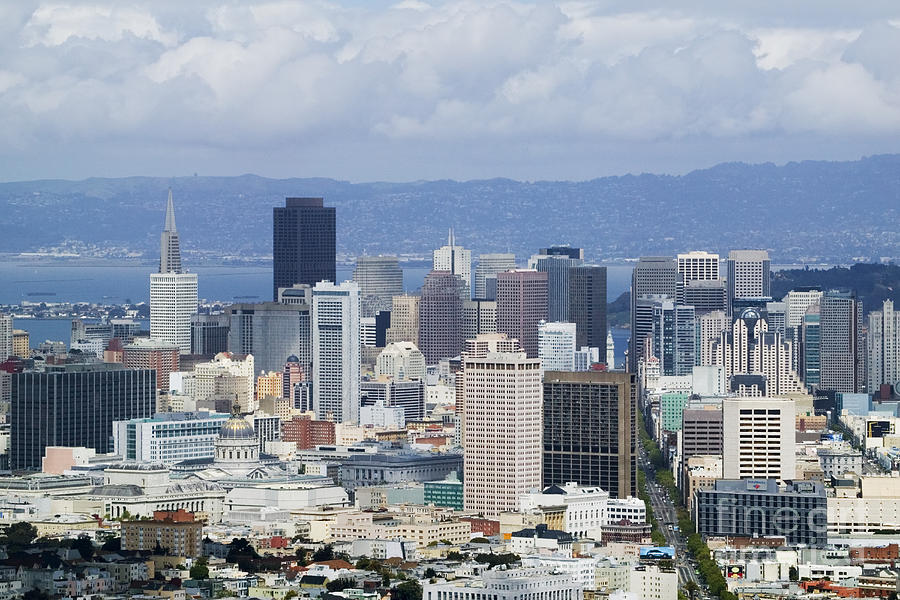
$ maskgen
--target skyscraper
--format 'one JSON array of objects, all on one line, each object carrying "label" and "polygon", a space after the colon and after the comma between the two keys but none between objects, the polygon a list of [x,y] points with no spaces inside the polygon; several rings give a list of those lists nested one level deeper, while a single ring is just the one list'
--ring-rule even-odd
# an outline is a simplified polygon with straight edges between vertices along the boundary
[{"label": "skyscraper", "polygon": [[540,322],[538,328],[538,353],[543,370],[554,371],[575,371],[576,331],[575,323],[551,322]]},{"label": "skyscraper", "polygon": [[538,354],[538,325],[540,321],[546,321],[548,316],[547,297],[547,273],[524,269],[518,269],[497,274],[497,331],[518,340],[529,358],[536,358]]},{"label": "skyscraper", "polygon": [[579,265],[571,268],[569,278],[569,303],[568,320],[576,324],[576,342],[579,348],[584,347],[603,348],[608,331],[607,326],[607,268],[595,265]]},{"label": "skyscraper", "polygon": [[495,287],[494,294],[489,294],[487,289],[486,278],[493,277],[495,282],[497,273],[498,273],[516,268],[515,259],[515,255],[510,253],[494,253],[490,254],[483,254],[478,257],[478,263],[475,270],[474,295],[474,299],[495,300]]},{"label": "skyscraper", "polygon": [[168,197],[165,220],[165,226],[161,236],[160,271],[150,275],[150,338],[156,341],[173,344],[179,347],[181,353],[186,354],[191,353],[191,318],[197,312],[198,302],[198,288],[197,275],[193,273],[183,273],[179,239],[176,227],[172,194],[170,189]]},{"label": "skyscraper", "polygon": [[568,322],[572,320],[569,315],[570,307],[570,269],[583,263],[583,251],[577,248],[561,247],[542,248],[539,254],[533,256],[529,259],[528,268],[547,273],[548,299],[548,320],[554,322]]},{"label": "skyscraper", "polygon": [[884,300],[881,311],[870,312],[868,318],[868,332],[867,336],[869,357],[868,365],[869,381],[868,389],[872,392],[877,392],[882,384],[900,386],[900,312],[895,312],[892,300]]},{"label": "skyscraper", "polygon": [[313,409],[318,419],[328,419],[339,423],[344,422],[358,423],[360,400],[360,366],[361,356],[359,326],[359,289],[357,283],[348,281],[338,285],[324,280],[315,286],[312,293]]},{"label": "skyscraper", "polygon": [[465,431],[464,482],[464,505],[467,510],[475,510],[489,517],[497,517],[500,513],[517,511],[519,495],[541,486],[541,372],[539,359],[528,359],[524,352],[502,352],[488,351],[482,355],[475,352],[464,360]]},{"label": "skyscraper", "polygon": [[387,329],[385,343],[388,344],[396,342],[410,342],[419,345],[419,324],[420,318],[419,313],[420,297],[411,295],[400,295],[392,297],[392,305],[390,319],[390,325]]},{"label": "skyscraper", "polygon": [[358,257],[356,267],[353,273],[353,279],[360,287],[361,317],[374,317],[377,312],[391,309],[393,296],[403,294],[403,274],[396,256],[362,256]]},{"label": "skyscraper", "polygon": [[287,288],[299,283],[312,286],[321,281],[336,281],[336,208],[324,206],[323,198],[286,198],[284,207],[273,207],[273,299],[277,301],[279,288]]},{"label": "skyscraper", "polygon": [[667,297],[672,300],[676,300],[679,277],[676,260],[670,257],[651,256],[640,258],[632,273],[631,296],[631,330],[632,334],[629,343],[629,355],[628,359],[630,372],[637,372],[637,366],[642,356],[644,344],[644,339],[651,329],[641,330],[637,327],[636,319],[638,302],[645,296],[651,295]]},{"label": "skyscraper", "polygon": [[710,253],[703,251],[693,251],[688,253],[681,253],[676,256],[678,273],[681,275],[681,282],[686,283],[692,281],[717,281],[720,279],[719,272],[720,259],[718,254]]},{"label": "skyscraper", "polygon": [[464,248],[456,244],[454,233],[451,228],[448,237],[448,244],[433,251],[433,271],[447,271],[459,277],[463,284],[463,288],[460,293],[462,299],[466,299],[470,297],[471,282],[471,251]]},{"label": "skyscraper", "polygon": [[[793,480],[796,476],[795,456],[796,412],[794,400],[767,398],[746,398],[734,399],[728,398],[723,400],[723,429],[726,434],[723,439],[723,478],[728,479],[766,479]],[[750,431],[750,435],[743,434]]]},{"label": "skyscraper", "polygon": [[225,312],[218,314],[195,314],[191,320],[191,354],[214,355],[228,350],[229,317]]},{"label": "skyscraper", "polygon": [[598,486],[609,492],[610,496],[622,498],[637,495],[637,411],[635,374],[619,372],[557,372],[546,371],[544,375],[543,408],[543,486],[576,481],[583,486]]},{"label": "skyscraper", "polygon": [[863,332],[863,310],[862,303],[853,291],[832,289],[825,292],[820,304],[820,388],[837,392],[854,393],[865,391],[867,380],[865,368],[866,348]]},{"label": "skyscraper", "polygon": [[0,362],[4,361],[9,357],[13,355],[13,333],[14,329],[13,324],[13,320],[10,315],[0,314]]},{"label": "skyscraper", "polygon": [[256,371],[280,372],[289,356],[297,356],[304,371],[308,372],[312,361],[311,324],[311,306],[305,303],[287,304],[272,302],[240,303],[231,305],[227,310],[229,322],[228,350],[237,354],[253,354]]},{"label": "skyscraper", "polygon": [[820,316],[820,304],[816,303],[809,307],[804,315],[800,331],[800,348],[798,352],[799,360],[799,372],[806,387],[818,386],[820,382],[821,366],[821,358],[820,351],[821,339]]},{"label": "skyscraper", "polygon": [[660,374],[666,376],[675,376],[690,375],[695,364],[696,353],[695,315],[693,306],[684,306],[676,304],[670,300],[664,300],[654,306],[653,321],[653,344],[654,354],[660,361]]},{"label": "skyscraper", "polygon": [[735,311],[733,305],[735,299],[768,297],[771,293],[770,282],[770,260],[768,252],[764,250],[733,250],[729,252],[727,263],[727,283],[729,315]]},{"label": "skyscraper", "polygon": [[113,422],[152,416],[155,410],[156,392],[156,371],[149,369],[132,370],[123,368],[120,364],[91,363],[83,364],[47,365],[43,371],[28,371],[11,374],[10,419],[11,427],[10,450],[10,468],[14,470],[39,470],[46,446],[75,446],[92,448],[101,453],[111,452],[112,445]]},{"label": "skyscraper", "polygon": [[429,272],[425,279],[419,304],[419,347],[429,365],[435,365],[442,359],[458,356],[463,348],[462,330],[463,320],[463,282],[459,277],[446,270]]},{"label": "skyscraper", "polygon": [[473,299],[475,300],[466,300],[463,304],[463,339],[474,339],[478,334],[495,333],[497,330],[497,301],[487,300]]}]

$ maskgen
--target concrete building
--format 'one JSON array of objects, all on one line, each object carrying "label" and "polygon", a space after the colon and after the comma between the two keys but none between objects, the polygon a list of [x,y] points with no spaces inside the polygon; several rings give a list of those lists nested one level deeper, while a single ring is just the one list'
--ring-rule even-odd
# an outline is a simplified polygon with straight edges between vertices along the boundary
[{"label": "concrete building", "polygon": [[156,372],[149,369],[134,370],[123,368],[120,364],[92,363],[47,365],[42,372],[30,371],[10,374],[11,389],[9,415],[10,428],[9,465],[12,470],[39,470],[46,446],[73,446],[93,448],[100,453],[109,452],[114,421],[151,416],[154,412],[156,400]]},{"label": "concrete building", "polygon": [[324,206],[323,198],[286,198],[284,207],[273,207],[273,300],[278,300],[279,288],[289,288],[296,284],[314,285],[321,281],[336,281],[336,208]]},{"label": "concrete building", "polygon": [[542,248],[540,253],[531,257],[528,262],[528,268],[547,273],[547,286],[548,320],[554,322],[567,322],[571,320],[569,313],[570,305],[570,269],[583,264],[583,251],[578,248],[560,247]]},{"label": "concrete building", "polygon": [[723,451],[723,413],[720,405],[697,405],[687,404],[682,412],[682,429],[680,439],[681,446],[679,452],[682,461],[687,461],[691,456],[700,455],[721,455]]},{"label": "concrete building", "polygon": [[859,475],[863,475],[863,459],[861,451],[849,450],[839,450],[819,449],[818,456],[824,476],[830,478],[842,479],[848,473],[853,473]]},{"label": "concrete building", "polygon": [[723,430],[730,433],[723,438],[723,474],[726,479],[764,479],[791,480],[795,478],[796,471],[795,448],[795,433],[796,429],[795,406],[794,400],[767,398],[725,398],[722,405]]},{"label": "concrete building", "polygon": [[576,334],[576,327],[575,323],[549,322],[540,322],[538,328],[538,355],[541,361],[542,370],[548,371],[575,371]]},{"label": "concrete building", "polygon": [[413,342],[392,342],[380,353],[377,359],[375,372],[377,377],[389,377],[399,380],[425,380],[425,358]]},{"label": "concrete building", "polygon": [[518,340],[529,358],[536,358],[538,354],[538,326],[541,321],[546,321],[548,317],[547,292],[547,273],[524,269],[518,269],[497,274],[497,331]]},{"label": "concrete building", "polygon": [[195,520],[193,514],[181,510],[176,511],[155,511],[152,520],[121,521],[121,544],[123,550],[144,551],[152,551],[158,547],[162,548],[167,556],[198,557],[202,555],[203,526],[201,522]]},{"label": "concrete building", "polygon": [[727,291],[725,282],[721,280],[696,280],[685,282],[681,294],[681,304],[694,307],[697,316],[716,311],[726,312],[727,308]]},{"label": "concrete building", "polygon": [[343,461],[340,470],[340,477],[343,486],[348,489],[365,486],[411,482],[425,482],[444,478],[451,472],[462,472],[463,458],[462,454],[444,453],[358,453]]},{"label": "concrete building", "polygon": [[407,380],[399,380],[386,377],[380,377],[375,379],[363,379],[360,383],[360,398],[362,406],[373,406],[379,403],[386,408],[402,408],[404,416],[404,423],[425,419],[425,384],[424,379]]},{"label": "concrete building", "polygon": [[664,568],[658,565],[639,565],[629,570],[629,577],[628,592],[643,600],[676,600],[679,587],[679,578],[676,570]]},{"label": "concrete building", "polygon": [[450,228],[447,244],[433,251],[433,271],[446,271],[458,276],[464,286],[459,290],[461,300],[470,298],[471,283],[471,251],[456,244],[454,233]]},{"label": "concrete building", "polygon": [[18,329],[14,329],[12,333],[12,355],[22,358],[29,358],[31,353],[30,348],[30,337],[28,331]]},{"label": "concrete building", "polygon": [[693,281],[716,281],[720,280],[719,270],[720,262],[720,258],[718,254],[701,251],[693,251],[686,253],[676,254],[677,270],[681,277],[681,281],[686,284]]},{"label": "concrete building", "polygon": [[227,310],[230,325],[228,347],[233,354],[254,355],[254,365],[257,371],[280,372],[289,356],[296,356],[306,370],[312,362],[311,339],[311,306],[306,303],[287,304],[275,302],[239,303],[231,305]]},{"label": "concrete building", "polygon": [[[581,265],[570,268],[569,277],[569,305],[568,320],[576,324],[577,343],[578,347],[590,347],[603,348],[605,339],[608,332],[607,309],[607,272],[606,267],[594,265]],[[608,363],[607,368],[613,368]]]},{"label": "concrete building", "polygon": [[13,333],[14,329],[12,315],[0,314],[0,362],[6,361],[10,356],[14,356],[13,347]]},{"label": "concrete building", "polygon": [[299,450],[313,449],[321,445],[333,445],[335,441],[335,424],[331,421],[321,421],[312,419],[310,414],[305,414],[291,419],[282,423],[281,441],[294,442]]},{"label": "concrete building", "polygon": [[713,352],[714,346],[721,338],[722,333],[727,329],[731,321],[723,310],[717,310],[708,312],[704,314],[697,314],[697,327],[696,325],[698,363],[702,366],[713,365],[715,360]]},{"label": "concrete building", "polygon": [[770,267],[771,263],[768,252],[764,250],[731,250],[728,256],[726,282],[727,280],[729,314],[732,314],[734,299],[766,297],[771,296],[770,277]]},{"label": "concrete building", "polygon": [[712,489],[698,489],[694,496],[693,515],[698,534],[712,536],[743,537],[785,537],[788,545],[804,544],[819,547],[826,545],[828,523],[825,491],[821,483],[808,481],[797,481],[781,485],[774,479],[759,478],[742,480],[726,479],[717,481]]},{"label": "concrete building", "polygon": [[225,313],[218,314],[196,314],[191,317],[191,353],[199,355],[214,355],[228,350],[229,315]]},{"label": "concrete building", "polygon": [[193,373],[180,373],[179,377],[192,389],[182,391],[193,395],[198,406],[215,406],[217,400],[224,401],[225,407],[230,407],[236,400],[241,407],[242,412],[249,413],[256,409],[254,389],[255,360],[253,355],[237,355],[230,353],[218,353],[212,361],[194,364]]},{"label": "concrete building", "polygon": [[443,479],[424,483],[424,503],[436,506],[450,508],[455,510],[462,511],[464,507],[464,501],[463,484],[455,472],[453,472]]},{"label": "concrete building", "polygon": [[873,392],[878,391],[881,385],[886,384],[900,386],[900,312],[895,312],[892,300],[885,300],[881,311],[874,311],[869,313],[867,338],[868,348],[868,389]]},{"label": "concrete building", "polygon": [[113,451],[127,461],[147,464],[151,463],[170,466],[186,460],[213,458],[215,441],[223,424],[229,417],[227,413],[191,412],[187,413],[159,413],[150,417],[140,418],[114,422],[112,431],[113,443]]},{"label": "concrete building", "polygon": [[123,363],[126,368],[133,369],[154,369],[157,374],[157,384],[160,390],[169,391],[170,374],[179,371],[179,364],[180,350],[178,346],[167,342],[161,342],[145,338],[137,338],[131,343],[123,347]]},{"label": "concrete building", "polygon": [[635,376],[631,373],[595,371],[571,373],[546,371],[544,375],[543,406],[543,486],[547,486],[575,481],[584,486],[599,487],[607,491],[613,497],[637,496],[637,441],[636,429],[637,409]]},{"label": "concrete building", "polygon": [[419,348],[425,356],[426,364],[433,365],[444,359],[458,356],[464,346],[462,337],[464,281],[448,270],[444,271],[432,271],[426,276],[419,305]]},{"label": "concrete building", "polygon": [[357,258],[357,262],[353,274],[353,280],[359,285],[361,308],[360,312],[362,317],[374,317],[377,312],[391,310],[393,297],[403,293],[403,274],[396,256],[361,256]]},{"label": "concrete building", "polygon": [[[670,257],[641,257],[632,273],[632,281],[630,293],[631,301],[631,328],[632,334],[629,344],[629,372],[636,373],[639,362],[643,355],[644,347],[644,337],[650,333],[651,328],[646,326],[640,328],[639,323],[640,315],[637,309],[639,302],[648,296],[663,297],[673,300],[677,298],[678,281],[679,277],[676,260]],[[652,303],[650,308],[652,316]]]},{"label": "concrete building", "polygon": [[419,345],[419,323],[420,319],[419,312],[420,297],[411,295],[393,296],[392,303],[390,325],[386,331],[386,344],[397,342],[411,342]]},{"label": "concrete building", "polygon": [[501,272],[514,269],[516,268],[515,255],[510,253],[479,254],[477,265],[475,271],[473,297],[480,300],[496,300],[496,288],[494,284],[493,294],[488,293],[487,279],[492,278],[496,285],[496,275]]},{"label": "concrete building", "polygon": [[[463,335],[464,339],[471,339],[480,334],[485,334],[496,333],[497,329],[497,304],[495,300],[476,300],[466,300],[463,304]],[[494,277],[494,296],[496,296],[496,275]]]},{"label": "concrete building", "polygon": [[489,352],[481,357],[465,357],[464,364],[465,428],[464,432],[465,464],[464,481],[465,509],[478,511],[490,517],[516,509],[519,495],[541,485],[541,372],[539,359],[528,359],[524,352]]},{"label": "concrete building", "polygon": [[427,584],[423,585],[423,600],[484,600],[489,597],[493,600],[543,600],[550,598],[557,600],[584,600],[583,588],[567,573],[559,573],[548,568],[539,567],[502,570],[484,570],[479,578],[471,579],[456,579],[450,582]]},{"label": "concrete building", "polygon": [[664,300],[654,305],[653,314],[652,343],[654,356],[660,360],[660,374],[664,376],[678,376],[687,375],[691,373],[696,361],[696,345],[695,314],[693,306],[684,306],[676,304],[669,300]]},{"label": "concrete building", "polygon": [[848,290],[828,290],[824,294],[820,304],[820,388],[837,392],[866,392],[866,351],[862,303],[857,297],[855,292]]},{"label": "concrete building", "polygon": [[347,282],[337,285],[323,280],[314,286],[312,299],[313,395],[313,409],[318,419],[353,423],[358,422],[360,401],[359,383],[360,365],[359,306],[359,289],[355,282]]}]

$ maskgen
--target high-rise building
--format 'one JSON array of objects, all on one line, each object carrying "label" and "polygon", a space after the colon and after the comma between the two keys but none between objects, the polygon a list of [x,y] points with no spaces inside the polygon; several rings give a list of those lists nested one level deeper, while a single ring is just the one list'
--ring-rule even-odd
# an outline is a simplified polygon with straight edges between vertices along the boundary
[{"label": "high-rise building", "polygon": [[854,393],[866,391],[866,347],[863,330],[863,310],[862,303],[853,291],[832,289],[825,292],[820,303],[820,388],[837,392]]},{"label": "high-rise building", "polygon": [[279,288],[289,288],[295,284],[306,284],[312,286],[321,281],[336,281],[336,208],[324,206],[323,198],[286,198],[284,207],[273,207],[273,299],[277,301]]},{"label": "high-rise building", "polygon": [[390,317],[390,325],[387,329],[385,343],[389,344],[395,342],[411,342],[419,345],[419,327],[420,317],[419,312],[420,296],[408,295],[393,296]]},{"label": "high-rise building", "polygon": [[425,357],[412,342],[396,342],[388,345],[379,355],[376,361],[376,377],[390,377],[396,380],[425,380]]},{"label": "high-rise building", "polygon": [[727,398],[722,400],[723,430],[729,434],[723,437],[723,475],[725,479],[767,479],[792,480],[796,478],[795,451],[795,437],[796,433],[795,404],[793,400],[770,398]]},{"label": "high-rise building", "polygon": [[578,347],[591,347],[602,348],[608,331],[607,322],[607,268],[595,265],[579,265],[571,268],[569,276],[569,303],[568,320],[576,324],[577,342]]},{"label": "high-rise building", "polygon": [[[650,256],[640,258],[633,271],[631,287],[631,338],[629,342],[629,371],[636,373],[638,364],[643,354],[644,338],[653,330],[648,327],[639,327],[638,318],[638,303],[647,296],[665,296],[672,300],[676,300],[679,277],[676,260],[671,257]],[[650,307],[652,312],[652,303]]]},{"label": "high-rise building", "polygon": [[231,352],[238,354],[250,354],[254,356],[255,368],[259,371],[280,371],[288,357],[297,356],[303,369],[308,370],[312,362],[311,337],[311,309],[309,304],[285,304],[272,302],[232,304],[227,310],[229,321],[228,347]]},{"label": "high-rise building", "polygon": [[800,330],[799,369],[799,373],[804,383],[808,388],[819,385],[820,381],[821,364],[820,347],[821,342],[820,319],[820,304],[816,303],[810,306],[804,315]]},{"label": "high-rise building", "polygon": [[170,374],[179,371],[180,357],[179,348],[171,344],[153,341],[146,338],[137,338],[123,348],[123,365],[129,369],[152,369],[156,371],[156,379],[159,390],[169,391]]},{"label": "high-rise building", "polygon": [[11,374],[10,417],[10,468],[14,470],[40,470],[42,458],[47,446],[75,446],[92,448],[101,453],[110,452],[114,421],[148,417],[154,413],[156,401],[156,371],[149,369],[131,370],[118,364],[100,363],[46,365],[43,371],[28,371]]},{"label": "high-rise building", "polygon": [[723,451],[723,416],[721,405],[716,406],[707,404],[694,405],[689,403],[683,408],[682,415],[681,436],[680,440],[681,444],[679,455],[684,465],[691,456],[721,455]]},{"label": "high-rise building", "polygon": [[698,361],[699,365],[706,366],[714,364],[713,348],[714,344],[720,340],[722,332],[726,330],[730,321],[723,309],[720,311],[713,311],[697,315],[697,345]]},{"label": "high-rise building", "polygon": [[13,320],[10,315],[0,314],[0,362],[4,361],[9,357],[14,355],[13,348],[13,333],[14,329],[13,324]]},{"label": "high-rise building", "polygon": [[542,369],[546,371],[575,371],[576,331],[575,323],[553,322],[540,322],[538,329],[538,354],[541,361]]},{"label": "high-rise building", "polygon": [[464,487],[464,507],[495,518],[501,513],[517,511],[520,495],[541,486],[541,372],[539,360],[527,358],[525,352],[489,352],[479,357],[466,357],[464,363],[465,426]]},{"label": "high-rise building", "polygon": [[538,323],[547,320],[547,273],[526,269],[517,269],[498,274],[497,297],[497,331],[518,340],[529,358],[536,358],[538,354]]},{"label": "high-rise building", "polygon": [[543,486],[576,481],[583,486],[597,486],[609,492],[610,496],[622,498],[637,495],[637,408],[635,375],[630,373],[589,371],[568,373],[545,371],[544,376],[543,413]]},{"label": "high-rise building", "polygon": [[448,237],[448,244],[433,251],[433,271],[447,271],[459,277],[463,285],[460,291],[461,299],[466,299],[470,298],[471,280],[471,251],[456,244],[454,233],[451,228]]},{"label": "high-rise building", "polygon": [[492,278],[496,284],[496,275],[501,272],[514,269],[516,268],[515,259],[515,255],[510,253],[494,253],[490,254],[483,254],[478,257],[478,263],[475,270],[474,281],[474,299],[492,300],[496,300],[496,288],[494,287],[493,294],[488,294],[487,281],[488,278]]},{"label": "high-rise building", "polygon": [[359,326],[359,289],[357,283],[348,281],[338,285],[323,280],[313,288],[312,325],[313,371],[313,409],[318,419],[357,423],[359,418],[360,394],[360,364],[361,356]]},{"label": "high-rise building", "polygon": [[729,314],[735,311],[733,304],[735,299],[766,297],[770,296],[770,260],[768,252],[764,250],[734,250],[729,252],[727,263],[727,283]]},{"label": "high-rise building", "polygon": [[727,295],[725,282],[721,280],[691,280],[684,283],[681,293],[681,304],[693,306],[697,315],[700,315],[715,311],[727,311]]},{"label": "high-rise building", "polygon": [[884,300],[881,311],[874,311],[869,313],[867,338],[868,346],[868,389],[873,392],[878,391],[880,386],[884,384],[900,386],[900,312],[895,312],[892,300]]},{"label": "high-rise building", "polygon": [[230,410],[236,402],[242,413],[252,413],[256,408],[254,389],[255,362],[252,354],[238,355],[226,352],[217,354],[212,361],[195,364],[193,372],[187,379],[193,384],[193,395],[199,408],[205,405],[209,408],[214,408],[217,403]]},{"label": "high-rise building", "polygon": [[387,408],[402,408],[405,422],[421,420],[425,417],[425,383],[423,379],[411,380],[396,380],[385,376],[374,379],[360,381],[360,390],[361,406],[373,406],[378,405]]},{"label": "high-rise building", "polygon": [[156,341],[173,344],[179,347],[181,353],[186,354],[191,353],[191,317],[197,312],[198,302],[198,288],[197,275],[193,273],[185,273],[182,268],[179,237],[176,227],[172,194],[170,189],[167,204],[164,229],[161,235],[161,252],[159,273],[150,274],[150,338]]},{"label": "high-rise building", "polygon": [[798,287],[788,292],[782,299],[786,307],[786,328],[792,328],[797,329],[803,324],[803,318],[806,313],[808,308],[815,304],[819,303],[823,294],[821,288],[815,287]]},{"label": "high-rise building", "polygon": [[612,370],[616,368],[615,359],[615,345],[611,330],[607,333],[606,354],[606,365],[608,370]]},{"label": "high-rise building", "polygon": [[392,298],[403,293],[403,274],[396,256],[380,256],[359,256],[353,274],[353,279],[360,287],[361,317],[374,317],[378,311],[391,310]]},{"label": "high-rise building", "polygon": [[678,274],[681,276],[681,281],[686,284],[693,281],[716,281],[720,280],[719,270],[720,262],[720,258],[718,254],[701,251],[693,251],[691,252],[678,254],[676,257]]},{"label": "high-rise building", "polygon": [[372,348],[376,347],[376,322],[375,317],[361,317],[359,321],[360,343],[361,347]]},{"label": "high-rise building", "polygon": [[297,386],[307,380],[308,374],[303,368],[297,356],[291,355],[286,361],[282,370],[282,388],[281,397],[294,400],[293,407],[298,408],[298,393]]},{"label": "high-rise building", "polygon": [[28,332],[24,330],[14,329],[12,335],[12,355],[22,358],[28,358],[30,355],[30,336]]},{"label": "high-rise building", "polygon": [[[463,348],[462,332],[463,318],[463,281],[456,275],[447,270],[433,270],[425,278],[421,297],[418,303],[419,327],[419,347],[424,355],[427,364],[435,365],[442,359],[458,356]],[[392,310],[392,327],[394,314]]]},{"label": "high-rise building", "polygon": [[660,374],[666,376],[675,376],[690,375],[695,364],[696,356],[696,348],[695,315],[693,307],[679,305],[670,300],[664,300],[654,305],[652,338],[654,355],[660,360]]},{"label": "high-rise building", "polygon": [[463,335],[464,339],[472,339],[480,334],[495,333],[497,330],[497,303],[493,300],[485,300],[476,299],[463,301]]},{"label": "high-rise building", "polygon": [[552,322],[568,322],[572,320],[569,314],[570,310],[570,269],[579,266],[583,263],[583,253],[581,249],[565,247],[542,248],[540,253],[531,257],[528,262],[528,268],[547,273],[548,303],[548,319]]},{"label": "high-rise building", "polygon": [[191,353],[201,355],[214,355],[228,350],[229,317],[227,313],[217,314],[194,314],[191,319]]}]

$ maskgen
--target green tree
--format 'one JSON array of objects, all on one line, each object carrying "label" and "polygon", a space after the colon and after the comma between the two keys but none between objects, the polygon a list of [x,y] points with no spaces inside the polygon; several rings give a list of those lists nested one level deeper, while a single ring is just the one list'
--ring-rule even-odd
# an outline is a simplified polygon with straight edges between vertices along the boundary
[{"label": "green tree", "polygon": [[330,592],[339,592],[349,588],[356,588],[356,581],[351,578],[340,578],[338,579],[327,582],[326,589]]},{"label": "green tree", "polygon": [[37,538],[37,530],[35,526],[30,523],[24,522],[16,522],[5,529],[5,535],[7,544],[14,547],[25,547],[31,545],[33,541]]},{"label": "green tree", "polygon": [[799,572],[796,566],[790,566],[789,569],[789,580],[792,581],[798,581],[799,579]]},{"label": "green tree", "polygon": [[296,598],[299,594],[294,590],[290,590],[285,594],[284,599],[285,600],[291,600],[292,598]]},{"label": "green tree", "polygon": [[196,560],[190,569],[190,578],[196,580],[203,580],[209,578],[209,571],[207,559],[203,557]]},{"label": "green tree", "polygon": [[312,558],[313,562],[318,562],[331,560],[335,560],[335,553],[332,545],[328,544],[316,550],[313,554]]},{"label": "green tree", "polygon": [[86,536],[80,536],[72,542],[71,547],[79,552],[82,558],[87,561],[91,560],[96,550],[93,541]]},{"label": "green tree", "polygon": [[436,577],[437,575],[436,571],[431,567],[428,567],[424,572],[424,577],[427,579],[431,579]]},{"label": "green tree", "polygon": [[23,594],[23,600],[50,600],[49,595],[43,591],[37,588],[33,588]]},{"label": "green tree", "polygon": [[422,600],[422,586],[415,580],[409,580],[400,584],[391,590],[391,596],[392,600]]}]

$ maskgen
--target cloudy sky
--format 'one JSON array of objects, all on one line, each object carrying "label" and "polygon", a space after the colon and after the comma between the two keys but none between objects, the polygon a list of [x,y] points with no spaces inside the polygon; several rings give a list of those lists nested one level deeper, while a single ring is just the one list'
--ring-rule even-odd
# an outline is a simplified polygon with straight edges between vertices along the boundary
[{"label": "cloudy sky", "polygon": [[845,159],[900,150],[900,6],[896,0],[682,1],[611,0],[559,2],[374,0],[264,2],[185,0],[61,2],[15,0],[0,5],[0,180],[133,175],[207,175],[326,176],[355,181],[454,178],[582,179],[627,172],[682,172],[730,160],[781,162],[805,159]]}]

